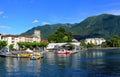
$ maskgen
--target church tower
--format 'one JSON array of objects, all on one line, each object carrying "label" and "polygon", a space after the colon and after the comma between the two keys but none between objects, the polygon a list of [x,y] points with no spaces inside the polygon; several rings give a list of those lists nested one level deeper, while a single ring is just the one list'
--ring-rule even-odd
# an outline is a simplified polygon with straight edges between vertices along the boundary
[{"label": "church tower", "polygon": [[34,37],[38,38],[39,41],[41,41],[41,32],[39,30],[35,30],[34,33]]},{"label": "church tower", "polygon": [[33,35],[40,36],[40,31],[39,30],[35,30],[34,33],[35,34]]}]

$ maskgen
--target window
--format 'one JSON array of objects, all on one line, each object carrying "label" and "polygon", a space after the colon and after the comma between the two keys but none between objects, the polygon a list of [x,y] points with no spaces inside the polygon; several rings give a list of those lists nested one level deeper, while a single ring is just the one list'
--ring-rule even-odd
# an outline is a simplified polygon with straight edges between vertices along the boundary
[{"label": "window", "polygon": [[12,40],[14,40],[14,37],[12,37]]},{"label": "window", "polygon": [[14,41],[11,42],[14,43]]}]

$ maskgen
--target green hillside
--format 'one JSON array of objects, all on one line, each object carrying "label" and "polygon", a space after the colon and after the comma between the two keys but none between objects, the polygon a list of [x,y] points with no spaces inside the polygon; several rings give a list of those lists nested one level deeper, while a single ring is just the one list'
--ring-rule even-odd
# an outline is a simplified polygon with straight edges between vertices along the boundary
[{"label": "green hillside", "polygon": [[103,14],[101,15],[90,17],[89,17],[80,23],[73,27],[72,31],[74,35],[77,35],[83,37],[100,37],[109,38],[114,35],[120,35],[120,30],[119,32],[120,28],[119,30],[120,26],[120,16],[118,16],[107,14]]},{"label": "green hillside", "polygon": [[120,16],[108,14],[101,14],[101,15],[89,17],[87,18],[83,21],[79,23],[75,24],[56,24],[50,25],[38,26],[33,28],[29,30],[22,34],[28,34],[28,35],[32,34],[35,29],[40,30],[42,34],[42,38],[45,39],[46,39],[48,35],[56,31],[57,28],[61,26],[65,26],[63,27],[68,31],[72,32],[75,38],[80,39],[84,38],[97,37],[109,38],[114,35],[119,35],[120,37]]},{"label": "green hillside", "polygon": [[64,27],[66,31],[70,31],[70,29],[73,28],[71,27],[75,25],[71,24],[56,24],[50,25],[46,24],[48,25],[38,26],[33,28],[29,30],[24,33],[21,34],[24,35],[29,35],[33,34],[34,30],[40,30],[42,35],[42,39],[47,39],[48,35],[53,33],[61,26],[63,26]]}]

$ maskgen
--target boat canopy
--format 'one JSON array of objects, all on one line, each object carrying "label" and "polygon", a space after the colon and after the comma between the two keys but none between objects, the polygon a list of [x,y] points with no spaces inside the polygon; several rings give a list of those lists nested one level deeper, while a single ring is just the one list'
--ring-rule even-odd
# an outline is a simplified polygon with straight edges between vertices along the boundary
[{"label": "boat canopy", "polygon": [[34,52],[28,48],[28,49],[24,51],[28,52]]},{"label": "boat canopy", "polygon": [[74,45],[69,43],[62,45],[61,48],[69,50],[72,50],[74,47]]}]

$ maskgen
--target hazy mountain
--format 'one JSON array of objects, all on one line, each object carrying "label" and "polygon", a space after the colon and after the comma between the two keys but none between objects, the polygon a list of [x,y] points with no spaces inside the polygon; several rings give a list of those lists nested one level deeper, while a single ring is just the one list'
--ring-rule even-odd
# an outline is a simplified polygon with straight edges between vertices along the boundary
[{"label": "hazy mountain", "polygon": [[56,31],[57,28],[61,26],[64,26],[66,30],[72,32],[75,38],[80,39],[85,38],[98,37],[109,38],[114,35],[120,35],[120,16],[116,15],[106,14],[103,14],[99,15],[86,18],[85,20],[79,23],[73,24],[56,24],[50,25],[38,26],[33,28],[29,30],[22,34],[33,34],[33,32],[35,29],[40,30],[42,34],[42,38],[45,39],[46,39],[48,35]]}]

